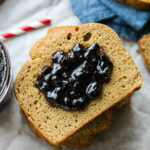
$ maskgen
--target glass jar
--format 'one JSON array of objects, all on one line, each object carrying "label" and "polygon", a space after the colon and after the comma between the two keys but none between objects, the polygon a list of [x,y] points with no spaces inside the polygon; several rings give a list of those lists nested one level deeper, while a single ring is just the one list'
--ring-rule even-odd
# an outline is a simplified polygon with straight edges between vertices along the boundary
[{"label": "glass jar", "polygon": [[0,64],[1,69],[0,67],[1,71],[2,69],[3,68],[4,68],[3,70],[6,72],[2,72],[2,70],[0,73],[2,73],[0,74],[4,73],[3,77],[1,74],[1,79],[0,95],[0,110],[2,110],[10,100],[12,97],[13,85],[12,87],[13,83],[12,85],[12,79],[11,64],[10,57],[8,52],[2,41],[0,41],[1,59],[0,57],[1,61],[3,58],[5,65]]}]

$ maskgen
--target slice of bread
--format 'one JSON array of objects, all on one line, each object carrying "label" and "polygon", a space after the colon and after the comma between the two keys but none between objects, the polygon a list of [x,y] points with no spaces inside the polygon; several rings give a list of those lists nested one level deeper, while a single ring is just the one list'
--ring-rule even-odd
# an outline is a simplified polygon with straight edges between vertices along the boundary
[{"label": "slice of bread", "polygon": [[[93,135],[104,130],[109,128],[112,118],[112,111],[107,111],[109,112],[106,112],[100,116],[99,116],[95,119],[82,128],[74,134],[68,138],[67,139],[67,140],[63,142],[63,145],[67,145],[71,146],[71,142],[73,147],[75,144],[75,142],[77,147],[79,147],[82,145],[82,147],[85,147],[90,144],[87,143],[92,143],[87,139],[92,139],[90,138],[94,136]],[[31,124],[27,118],[27,117],[23,111],[23,110],[20,109],[21,115],[23,115],[25,118],[28,126],[31,130],[37,137],[38,138],[43,139],[45,140],[44,136],[40,133],[41,132],[37,130],[39,129],[37,129]],[[87,137],[85,136],[89,136],[86,139],[88,140],[83,140],[84,138],[82,137]],[[79,142],[80,140],[81,142],[82,143],[78,142],[79,145],[77,146],[77,138]]]},{"label": "slice of bread", "polygon": [[[63,143],[74,143],[74,139],[79,138],[80,138],[80,140],[84,137],[96,134],[97,133],[109,128],[112,118],[112,111],[108,111],[106,112],[89,123],[84,127],[82,128],[71,136],[65,141],[62,143],[65,145],[67,145]],[[24,110],[21,110],[22,114],[25,118],[28,126],[31,130],[37,137],[38,138],[46,140],[42,134],[37,130],[39,129],[37,129],[32,125],[23,111]],[[79,144],[81,145],[80,141]],[[86,141],[85,142],[86,144]]]},{"label": "slice of bread", "polygon": [[86,148],[90,146],[93,142],[93,138],[94,139],[92,135],[85,135],[87,136],[80,137],[76,137],[70,140],[68,140],[65,142],[63,142],[61,146],[73,147],[82,148]]},{"label": "slice of bread", "polygon": [[[86,125],[74,134],[71,136],[65,141],[60,145],[82,148],[84,148],[92,144],[93,139],[93,135],[99,132],[100,132],[105,129],[108,129],[110,125],[112,113],[112,111],[113,109],[113,112],[117,110],[129,102],[130,98],[130,96],[128,96],[128,97],[122,100],[122,101],[115,105],[112,110],[109,110],[100,116],[99,116],[95,119]],[[28,120],[26,116],[22,110],[20,110],[21,112],[21,114],[23,114],[26,120],[27,124],[30,129],[36,136],[37,137],[43,140],[46,140],[43,136]],[[86,130],[89,131],[89,130],[92,132],[86,132]],[[105,122],[107,123],[104,123]]]},{"label": "slice of bread", "polygon": [[[86,125],[74,134],[68,138],[68,139],[61,144],[63,146],[69,146],[73,147],[84,148],[92,144],[93,139],[93,135],[104,130],[109,128],[112,116],[112,111],[110,110],[108,110],[108,111],[101,115],[101,117],[99,116],[95,119]],[[29,122],[26,116],[23,111],[23,110],[20,109],[21,115],[23,115],[25,117],[27,124],[29,128],[36,136],[38,138],[43,139],[41,140],[46,140],[42,134]],[[131,97],[128,97],[124,99],[119,103],[117,104],[113,107],[113,111],[115,110],[115,111],[117,110],[129,102],[130,98]],[[87,131],[91,131],[91,133],[89,132],[85,132]]]},{"label": "slice of bread", "polygon": [[[77,137],[77,136],[73,138],[68,138],[67,141],[63,142],[62,144],[58,145],[58,147],[65,146],[75,147],[80,148],[85,148],[91,145],[93,140],[93,136],[91,135],[85,135],[87,136],[84,136],[80,137],[82,136]],[[27,117],[25,117],[26,119],[27,124],[30,130],[35,134],[37,138],[44,140],[46,140],[42,134],[28,121]],[[52,144],[51,146],[53,146]]]},{"label": "slice of bread", "polygon": [[[101,131],[102,130],[107,129],[109,127],[112,114],[111,116],[111,114],[107,112],[108,113],[104,113],[102,117],[102,115],[99,116],[95,119],[86,125],[82,128],[69,138],[70,140],[70,138],[74,139],[74,137],[79,136],[84,136],[88,134],[95,134]],[[35,43],[35,45],[31,48],[30,53],[31,58],[34,59],[39,57],[40,46],[38,46],[42,44],[41,43],[49,37],[51,40],[55,38],[57,38],[57,36],[58,36],[63,32],[67,32],[65,31],[69,28],[73,28],[71,26],[67,27],[69,26],[63,26],[61,27],[54,27],[48,30],[48,34],[47,34],[46,38],[42,38],[42,39]],[[114,110],[121,108],[121,107],[126,104],[130,101],[130,97],[132,96],[129,96],[114,106],[113,109]],[[38,43],[39,41],[39,45]]]},{"label": "slice of bread", "polygon": [[[72,139],[66,139],[68,140],[63,143],[58,146],[68,146],[72,147],[85,148],[91,145],[93,140],[93,136],[91,135],[85,135],[87,136],[80,137],[76,137]],[[39,138],[43,140],[46,140],[38,130],[36,129],[35,128],[28,120],[27,123],[27,124],[31,131]]]},{"label": "slice of bread", "polygon": [[117,0],[117,1],[122,3],[133,7],[140,10],[146,10],[150,9],[150,0]]},{"label": "slice of bread", "polygon": [[[132,59],[128,53],[124,49],[121,44],[117,34],[113,30],[103,24],[88,24],[72,27],[68,29],[55,39],[52,41],[48,39],[42,43],[39,54],[42,59],[38,58],[34,60],[26,62],[21,69],[16,79],[15,86],[15,93],[19,103],[21,107],[24,111],[33,125],[38,129],[49,142],[55,145],[59,144],[66,139],[76,131],[80,128],[117,103],[122,99],[136,90],[140,87],[142,83],[142,79]],[[76,42],[78,42],[88,47],[91,43],[96,42],[100,45],[105,47],[105,52],[113,63],[114,65],[111,81],[104,87],[102,95],[101,95],[91,102],[84,110],[80,111],[66,111],[60,108],[53,108],[48,105],[43,94],[36,89],[34,85],[37,77],[40,72],[44,66],[51,65],[50,59],[53,53],[59,50],[69,51],[73,47]]]},{"label": "slice of bread", "polygon": [[[109,128],[111,118],[112,114],[111,116],[112,113],[107,113],[109,112],[105,113],[104,114],[104,115],[100,117],[98,117],[92,121],[69,138],[64,142],[63,141],[63,145],[69,146],[73,146],[82,148],[86,147],[91,144],[93,138],[92,138],[91,134],[96,134],[96,133],[101,131],[101,130]],[[49,32],[52,31],[50,35],[51,36],[53,37],[53,33],[55,36],[56,38],[56,32],[57,34],[60,33],[59,34],[65,29],[69,27],[56,27],[49,30]],[[27,123],[32,132],[35,133],[38,138],[44,139],[44,138],[40,132],[35,129],[33,125],[32,126],[29,122]],[[130,98],[131,97],[127,97],[116,105],[115,104],[115,109],[122,107],[124,105],[129,102]],[[33,54],[31,51],[31,56],[34,55],[37,57],[36,53],[33,50]],[[34,50],[39,50],[38,49],[38,48],[34,48]],[[33,57],[31,58],[36,58],[34,57]],[[35,51],[37,52],[39,51]],[[59,29],[59,32],[58,31]],[[36,44],[35,45],[36,47]]]},{"label": "slice of bread", "polygon": [[150,72],[150,34],[146,34],[148,35],[145,35],[140,39],[138,43],[139,47],[139,51],[141,54],[144,60],[146,66],[149,72]]}]

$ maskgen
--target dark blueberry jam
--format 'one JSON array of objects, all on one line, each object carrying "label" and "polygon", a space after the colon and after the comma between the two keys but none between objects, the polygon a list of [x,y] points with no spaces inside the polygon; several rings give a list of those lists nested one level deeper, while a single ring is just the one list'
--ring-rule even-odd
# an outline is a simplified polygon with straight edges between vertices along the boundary
[{"label": "dark blueberry jam", "polygon": [[6,74],[6,59],[4,49],[0,41],[0,92],[2,88],[2,86],[3,86]]},{"label": "dark blueberry jam", "polygon": [[72,110],[83,109],[89,102],[91,100],[98,96],[101,92],[104,84],[109,82],[110,81],[110,77],[112,70],[113,65],[108,58],[102,51],[101,53],[100,47],[97,43],[93,43],[90,47],[86,47],[82,45],[77,43],[69,52],[70,53],[66,53],[63,51],[58,51],[53,55],[52,59],[53,65],[51,66],[45,66],[42,71],[40,75],[37,77],[36,86],[41,92],[43,92],[48,102],[54,106],[57,106],[67,110]]}]

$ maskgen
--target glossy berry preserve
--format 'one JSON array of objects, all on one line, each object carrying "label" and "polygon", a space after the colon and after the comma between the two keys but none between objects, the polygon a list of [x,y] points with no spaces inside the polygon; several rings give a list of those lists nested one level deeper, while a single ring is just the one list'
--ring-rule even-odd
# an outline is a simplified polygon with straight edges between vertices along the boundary
[{"label": "glossy berry preserve", "polygon": [[4,49],[1,43],[0,44],[0,92],[4,83],[6,72],[6,61]]},{"label": "glossy berry preserve", "polygon": [[104,53],[100,51],[100,47],[97,43],[93,43],[90,47],[85,47],[78,43],[68,52],[70,53],[66,53],[63,51],[58,51],[53,55],[52,59],[53,65],[44,67],[41,74],[38,77],[35,85],[39,90],[43,92],[48,102],[54,106],[62,107],[62,108],[67,110],[71,110],[75,109],[75,110],[84,108],[89,102],[91,100],[98,96],[101,92],[104,84],[105,83],[109,82],[112,69],[113,65],[108,58]]}]

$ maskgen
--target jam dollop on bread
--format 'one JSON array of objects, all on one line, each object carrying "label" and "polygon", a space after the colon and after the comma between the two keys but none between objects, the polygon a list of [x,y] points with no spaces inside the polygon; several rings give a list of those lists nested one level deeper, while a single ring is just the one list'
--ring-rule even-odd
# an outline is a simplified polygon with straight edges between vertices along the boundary
[{"label": "jam dollop on bread", "polygon": [[6,74],[6,58],[3,46],[2,45],[0,41],[0,92],[2,88],[2,86],[3,86]]},{"label": "jam dollop on bread", "polygon": [[91,100],[95,98],[100,94],[105,83],[108,83],[110,80],[110,76],[112,71],[113,65],[112,63],[104,53],[100,47],[97,43],[92,43],[88,48],[78,43],[67,53],[63,51],[58,51],[53,54],[52,61],[53,65],[44,67],[41,73],[37,78],[35,85],[40,91],[44,93],[47,101],[54,106],[62,108],[66,110],[79,110],[84,108],[89,102]]}]

